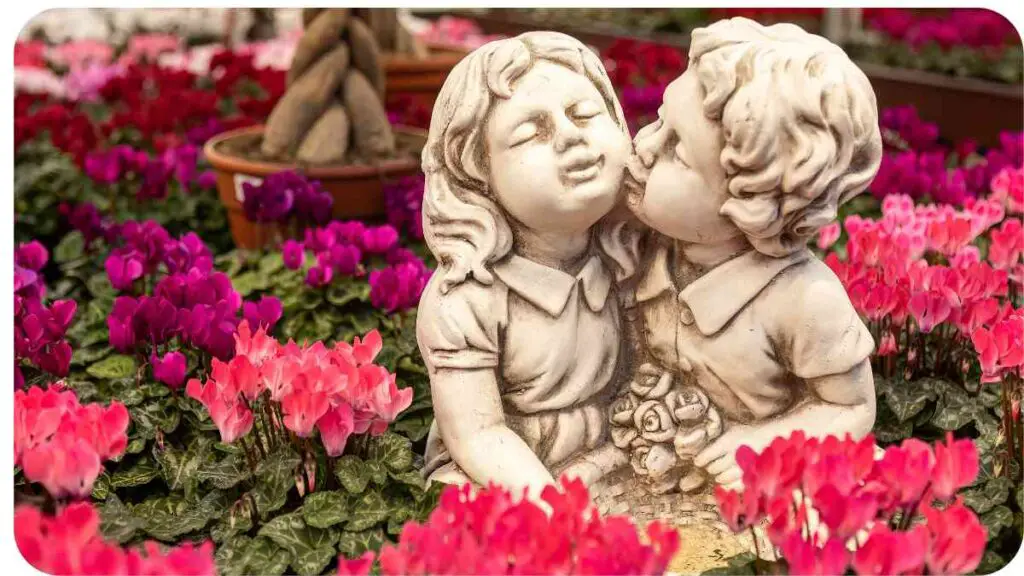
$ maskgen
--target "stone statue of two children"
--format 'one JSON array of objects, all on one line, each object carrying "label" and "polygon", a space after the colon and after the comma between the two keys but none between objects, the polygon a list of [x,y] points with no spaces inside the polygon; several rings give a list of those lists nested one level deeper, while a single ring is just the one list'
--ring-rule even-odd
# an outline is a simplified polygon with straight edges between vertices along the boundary
[{"label": "stone statue of two children", "polygon": [[809,435],[866,436],[876,419],[870,357],[875,344],[836,276],[806,248],[808,240],[836,218],[838,206],[867,188],[883,155],[875,97],[867,78],[836,45],[789,24],[765,26],[737,17],[693,31],[687,71],[667,87],[657,120],[632,138],[601,59],[579,41],[557,32],[533,32],[487,44],[467,56],[450,74],[436,102],[422,162],[427,182],[423,204],[423,234],[440,265],[422,296],[417,323],[417,339],[430,374],[435,420],[428,439],[425,470],[431,480],[485,485],[493,481],[534,497],[563,473],[592,482],[630,465],[656,492],[690,491],[710,481],[730,486],[742,479],[734,454],[741,444],[760,450],[774,438],[802,430]]}]

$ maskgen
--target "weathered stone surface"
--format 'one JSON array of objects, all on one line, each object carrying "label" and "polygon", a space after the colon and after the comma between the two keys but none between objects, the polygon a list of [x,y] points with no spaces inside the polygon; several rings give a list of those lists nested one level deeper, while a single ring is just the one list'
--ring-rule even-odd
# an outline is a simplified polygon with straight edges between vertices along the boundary
[{"label": "weathered stone surface", "polygon": [[293,84],[286,91],[269,116],[262,146],[262,152],[267,156],[276,157],[291,153],[333,99],[345,77],[350,54],[346,45],[339,44],[315,63]]},{"label": "weathered stone surface", "polygon": [[350,122],[345,109],[340,102],[334,102],[314,124],[305,137],[299,147],[296,156],[300,162],[311,164],[323,164],[338,163],[343,161],[347,153],[350,139]]},{"label": "weathered stone surface", "polygon": [[[302,76],[304,72],[320,58],[340,43],[346,28],[349,17],[349,10],[342,8],[311,9],[317,11],[311,22],[306,27],[296,46],[291,65],[287,73],[287,85],[291,86],[294,81]],[[307,10],[303,10],[304,21],[307,15]]]},{"label": "weathered stone surface", "polygon": [[353,17],[348,20],[348,41],[352,51],[352,66],[362,72],[382,101],[385,95],[385,72],[383,64],[381,50],[371,30],[365,22],[358,18]]},{"label": "weathered stone surface", "polygon": [[351,69],[345,80],[343,88],[343,103],[349,114],[352,127],[353,147],[366,156],[373,157],[387,156],[394,153],[395,149],[394,135],[385,110],[381,101],[365,76],[359,70]]}]

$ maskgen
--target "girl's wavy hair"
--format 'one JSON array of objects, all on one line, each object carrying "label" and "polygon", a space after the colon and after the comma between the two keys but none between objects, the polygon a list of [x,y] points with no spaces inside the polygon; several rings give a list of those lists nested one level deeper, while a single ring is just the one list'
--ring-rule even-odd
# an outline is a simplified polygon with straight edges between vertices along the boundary
[{"label": "girl's wavy hair", "polygon": [[[426,242],[440,264],[442,294],[471,277],[484,284],[492,284],[493,276],[487,266],[507,255],[512,250],[513,236],[505,212],[489,189],[489,167],[484,136],[490,111],[497,100],[512,97],[514,83],[539,61],[555,63],[587,77],[597,88],[618,125],[628,138],[628,128],[609,78],[600,59],[586,46],[570,36],[553,32],[529,32],[514,38],[490,42],[471,53],[454,67],[440,91],[433,110],[428,141],[422,153],[422,164],[426,177],[423,205],[423,229]],[[630,218],[606,216],[595,228],[598,243],[607,261],[614,269],[618,280],[623,280],[635,273],[640,233],[630,225]]]},{"label": "girl's wavy hair", "polygon": [[819,229],[836,219],[838,206],[865,190],[877,173],[883,155],[876,97],[866,76],[837,45],[788,23],[766,27],[745,18],[734,18],[693,30],[689,58],[704,92],[703,111],[710,118],[720,122],[725,143],[719,159],[727,174],[730,197],[720,210],[743,231],[758,251],[773,256],[783,256],[802,248]]}]

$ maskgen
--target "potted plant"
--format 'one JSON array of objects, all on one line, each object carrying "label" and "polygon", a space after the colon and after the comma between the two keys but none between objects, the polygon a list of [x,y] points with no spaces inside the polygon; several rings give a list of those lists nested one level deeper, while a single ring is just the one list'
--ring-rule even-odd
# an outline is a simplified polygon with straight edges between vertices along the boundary
[{"label": "potted plant", "polygon": [[225,132],[209,140],[203,150],[217,173],[219,196],[226,207],[233,237],[240,247],[257,247],[270,236],[259,231],[260,225],[247,219],[243,208],[244,184],[259,184],[266,176],[291,169],[320,182],[333,197],[333,216],[348,219],[380,216],[384,213],[383,180],[419,172],[419,154],[426,140],[425,132],[390,125],[384,106],[385,76],[382,51],[367,22],[348,9],[305,10],[305,28],[288,71],[286,91],[267,118],[266,124]]}]

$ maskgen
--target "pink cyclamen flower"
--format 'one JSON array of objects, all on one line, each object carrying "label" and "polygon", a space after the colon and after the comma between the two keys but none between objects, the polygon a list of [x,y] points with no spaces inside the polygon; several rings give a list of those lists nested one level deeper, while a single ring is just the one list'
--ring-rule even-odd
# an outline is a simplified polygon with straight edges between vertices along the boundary
[{"label": "pink cyclamen flower", "polygon": [[317,427],[320,432],[320,436],[329,457],[338,457],[343,453],[349,437],[354,431],[353,411],[351,406],[343,401],[331,409],[317,421]]},{"label": "pink cyclamen flower", "polygon": [[361,244],[366,251],[373,254],[385,254],[398,243],[399,237],[397,230],[393,227],[389,225],[383,225],[378,227],[368,228],[362,233]]},{"label": "pink cyclamen flower", "polygon": [[818,234],[817,245],[820,249],[825,250],[832,246],[839,238],[841,234],[841,228],[839,222],[833,222],[825,226],[820,229]]},{"label": "pink cyclamen flower", "polygon": [[281,317],[283,312],[282,306],[280,300],[273,296],[263,296],[259,302],[245,302],[243,305],[243,316],[252,327],[263,328],[268,331],[272,331],[274,327]]},{"label": "pink cyclamen flower", "polygon": [[971,484],[977,476],[979,469],[979,456],[973,441],[968,439],[954,440],[951,432],[947,432],[946,443],[936,443],[935,448],[935,466],[932,472],[932,482],[931,489],[936,498],[943,500],[949,500],[959,489]]},{"label": "pink cyclamen flower", "polygon": [[945,296],[931,292],[920,292],[913,295],[908,304],[909,309],[917,322],[919,330],[924,333],[930,333],[935,326],[944,322],[948,319],[952,310],[949,300]]},{"label": "pink cyclamen flower", "polygon": [[152,354],[150,359],[153,369],[154,378],[173,389],[177,389],[181,387],[185,380],[187,369],[187,363],[185,355],[177,351],[166,353],[161,359],[154,354]]},{"label": "pink cyclamen flower", "polygon": [[923,512],[931,538],[931,545],[927,548],[926,561],[930,574],[965,574],[974,571],[980,562],[984,552],[987,539],[987,530],[979,521],[975,514],[958,500],[955,504],[942,511],[927,506]]},{"label": "pink cyclamen flower", "polygon": [[292,270],[297,270],[301,268],[305,259],[304,247],[302,243],[294,240],[288,239],[282,246],[282,258],[286,267]]}]

